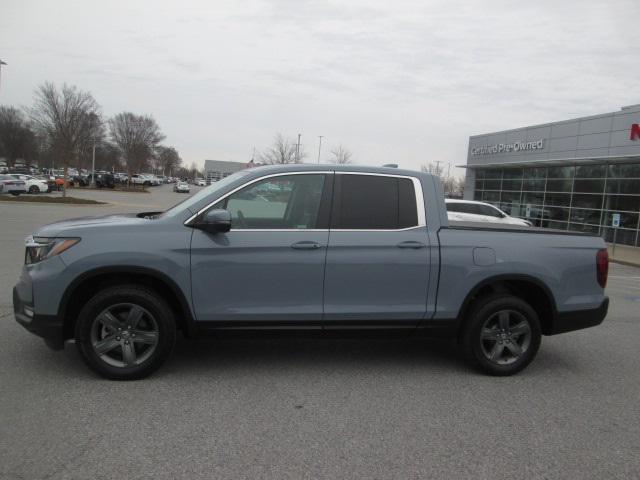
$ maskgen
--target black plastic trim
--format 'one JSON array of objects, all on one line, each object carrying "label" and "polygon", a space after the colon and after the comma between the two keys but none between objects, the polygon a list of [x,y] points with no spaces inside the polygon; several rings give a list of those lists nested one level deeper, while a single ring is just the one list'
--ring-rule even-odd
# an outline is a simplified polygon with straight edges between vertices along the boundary
[{"label": "black plastic trim", "polygon": [[176,283],[167,275],[156,270],[144,267],[125,265],[101,267],[83,273],[73,280],[64,293],[59,308],[57,317],[64,323],[69,301],[75,291],[81,284],[90,279],[101,275],[117,273],[126,274],[138,274],[150,276],[166,284],[176,296],[184,315],[184,325],[188,331],[184,332],[189,336],[193,335],[196,331],[195,323],[191,311],[190,307],[183,293]]},{"label": "black plastic trim", "polygon": [[556,320],[553,324],[552,330],[548,335],[553,335],[582,329],[600,325],[608,313],[609,298],[606,296],[600,306],[594,309],[559,312]]},{"label": "black plastic trim", "polygon": [[557,309],[555,301],[550,288],[542,281],[535,277],[524,274],[504,274],[490,277],[485,279],[480,282],[468,293],[463,302],[458,313],[459,326],[465,321],[464,317],[470,304],[479,291],[486,286],[495,283],[513,281],[523,281],[532,283],[541,288],[544,292],[551,306],[552,313],[551,324],[555,325],[557,318]]},{"label": "black plastic trim", "polygon": [[449,226],[442,226],[440,230],[462,230],[485,231],[497,232],[518,233],[545,234],[553,235],[578,236],[596,237],[597,235],[592,233],[586,232],[569,231],[538,227],[531,227],[516,225],[489,225],[485,223],[450,220],[449,222]]},{"label": "black plastic trim", "polygon": [[15,318],[17,322],[27,330],[32,333],[43,338],[48,346],[55,350],[60,350],[64,348],[63,327],[63,323],[60,318],[54,315],[41,315],[35,314],[31,317],[25,313],[25,306],[33,307],[28,305],[20,299],[15,286],[13,292],[13,305]]}]

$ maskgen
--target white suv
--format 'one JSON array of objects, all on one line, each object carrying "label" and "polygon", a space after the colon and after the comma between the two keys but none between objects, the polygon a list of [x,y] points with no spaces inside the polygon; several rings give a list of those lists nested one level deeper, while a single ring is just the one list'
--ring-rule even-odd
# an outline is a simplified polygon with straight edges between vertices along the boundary
[{"label": "white suv", "polygon": [[490,204],[482,202],[463,200],[446,199],[445,201],[449,220],[458,221],[483,222],[526,226],[531,227],[531,222],[523,219],[512,217],[496,207]]}]

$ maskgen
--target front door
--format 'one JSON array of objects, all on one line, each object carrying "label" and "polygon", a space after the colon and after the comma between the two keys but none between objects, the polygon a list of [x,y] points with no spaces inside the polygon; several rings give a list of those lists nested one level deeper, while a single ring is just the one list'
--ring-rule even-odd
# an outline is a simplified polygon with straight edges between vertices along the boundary
[{"label": "front door", "polygon": [[212,208],[224,208],[232,214],[232,224],[230,232],[213,234],[195,229],[192,236],[191,253],[191,270],[193,303],[197,321],[216,322],[218,326],[241,327],[294,325],[320,327],[323,313],[322,298],[325,260],[328,241],[328,226],[333,174],[320,172],[303,173],[274,175],[255,180],[220,199]]},{"label": "front door", "polygon": [[325,328],[380,327],[415,327],[426,313],[428,282],[430,269],[429,242],[426,227],[422,188],[418,179],[400,176],[336,172],[329,245],[327,256],[325,284]]}]

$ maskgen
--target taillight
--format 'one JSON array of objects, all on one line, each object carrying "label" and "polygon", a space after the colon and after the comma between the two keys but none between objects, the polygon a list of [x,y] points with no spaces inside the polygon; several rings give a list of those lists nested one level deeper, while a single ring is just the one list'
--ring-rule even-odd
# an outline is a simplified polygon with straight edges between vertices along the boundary
[{"label": "taillight", "polygon": [[596,256],[597,278],[598,284],[603,288],[607,287],[606,286],[608,274],[609,262],[608,252],[607,249],[599,249]]}]

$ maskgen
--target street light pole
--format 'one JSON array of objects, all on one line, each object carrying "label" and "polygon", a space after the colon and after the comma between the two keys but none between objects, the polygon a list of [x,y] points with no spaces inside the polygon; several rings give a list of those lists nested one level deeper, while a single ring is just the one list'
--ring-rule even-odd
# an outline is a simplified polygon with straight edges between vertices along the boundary
[{"label": "street light pole", "polygon": [[2,65],[6,65],[8,64],[0,59],[0,87],[1,85],[1,73]]},{"label": "street light pole", "polygon": [[318,165],[320,162],[321,147],[322,141],[323,136],[321,134],[319,137],[318,160],[317,161]]},{"label": "street light pole", "polygon": [[95,150],[96,148],[95,135],[93,136],[92,157],[92,178],[91,184],[94,189],[96,184],[95,177]]},{"label": "street light pole", "polygon": [[299,163],[300,161],[300,143],[301,135],[299,132],[298,136],[298,140],[296,150],[296,162]]}]

